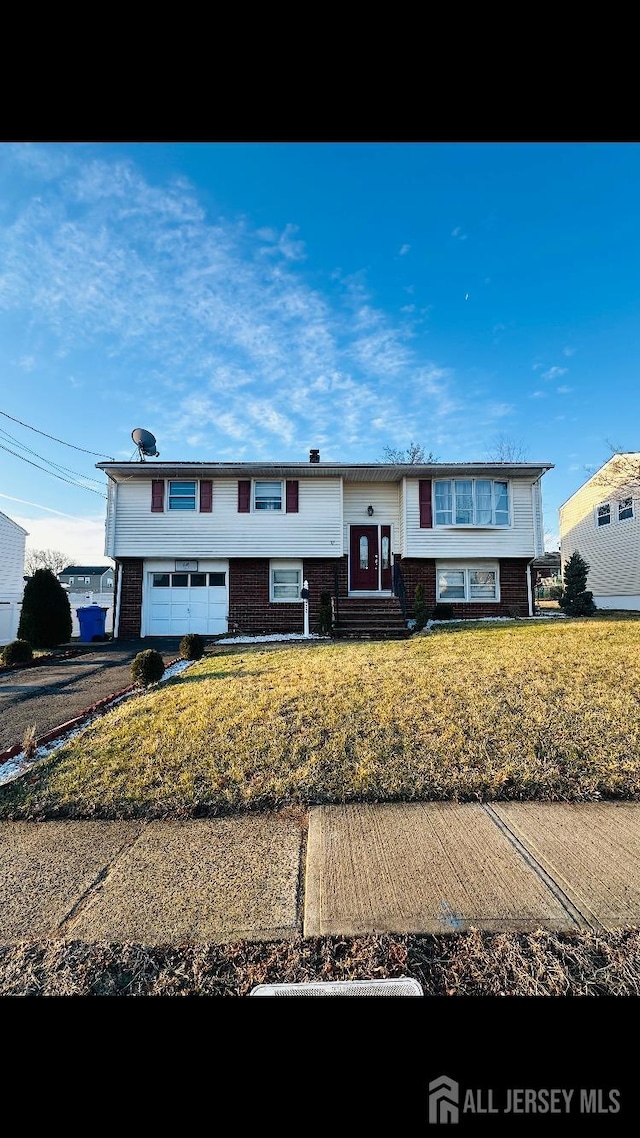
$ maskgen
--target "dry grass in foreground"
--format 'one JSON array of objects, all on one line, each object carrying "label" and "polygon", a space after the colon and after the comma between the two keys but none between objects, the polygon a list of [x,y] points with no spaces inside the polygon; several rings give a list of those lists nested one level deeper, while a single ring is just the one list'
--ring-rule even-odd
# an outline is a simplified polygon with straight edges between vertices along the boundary
[{"label": "dry grass in foreground", "polygon": [[370,936],[359,938],[316,938],[255,944],[244,942],[224,946],[192,943],[160,947],[56,941],[28,943],[0,949],[0,996],[185,996],[246,997],[257,984],[319,981],[389,979],[408,976],[419,981],[426,996],[640,996],[640,929],[629,929],[601,934],[540,932],[527,934],[485,933],[473,930],[458,934],[411,936]]},{"label": "dry grass in foreground", "polygon": [[634,616],[603,616],[588,619],[438,627],[425,635],[398,642],[332,643],[289,647],[221,646],[180,676],[113,709],[25,777],[0,789],[0,818],[90,817],[183,817],[299,805],[356,801],[431,800],[597,800],[603,798],[640,799],[640,620]]}]

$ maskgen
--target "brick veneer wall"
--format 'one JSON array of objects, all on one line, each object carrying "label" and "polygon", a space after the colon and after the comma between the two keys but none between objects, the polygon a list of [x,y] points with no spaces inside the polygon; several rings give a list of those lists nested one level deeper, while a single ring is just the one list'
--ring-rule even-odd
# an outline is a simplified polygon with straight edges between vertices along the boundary
[{"label": "brick veneer wall", "polygon": [[118,639],[127,640],[140,638],[141,628],[142,590],[143,584],[143,559],[128,559],[120,562],[120,571],[122,575],[122,581],[120,597],[120,611],[118,631]]},{"label": "brick veneer wall", "polygon": [[[468,618],[490,616],[529,616],[529,607],[526,570],[528,559],[499,559],[500,602],[453,603],[454,616]],[[416,586],[420,584],[424,585],[426,605],[431,609],[436,605],[436,562],[432,559],[408,559],[400,560],[400,566],[407,594],[407,617],[412,618]]]},{"label": "brick veneer wall", "polygon": [[[229,560],[229,630],[241,634],[255,634],[297,632],[302,633],[304,629],[303,602],[283,603],[270,601],[269,558],[250,558]],[[315,631],[320,601],[320,593],[325,590],[334,593],[334,566],[338,559],[309,559],[303,561],[303,578],[308,581],[310,593],[309,606],[309,626],[311,632]]]}]

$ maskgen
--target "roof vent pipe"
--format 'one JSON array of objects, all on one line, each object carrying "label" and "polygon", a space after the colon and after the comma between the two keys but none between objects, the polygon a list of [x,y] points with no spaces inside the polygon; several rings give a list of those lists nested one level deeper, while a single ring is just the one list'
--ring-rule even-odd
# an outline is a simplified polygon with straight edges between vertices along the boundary
[{"label": "roof vent pipe", "polygon": [[309,459],[310,463],[320,463],[320,453],[318,449],[311,449],[309,452]]}]

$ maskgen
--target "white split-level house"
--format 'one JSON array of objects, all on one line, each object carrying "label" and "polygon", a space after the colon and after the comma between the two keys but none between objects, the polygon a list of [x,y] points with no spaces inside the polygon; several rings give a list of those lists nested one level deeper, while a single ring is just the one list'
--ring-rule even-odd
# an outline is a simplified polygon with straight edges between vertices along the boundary
[{"label": "white split-level house", "polygon": [[119,639],[233,632],[245,634],[303,632],[304,623],[301,590],[308,581],[309,627],[314,630],[322,593],[329,593],[337,622],[365,602],[370,613],[394,610],[404,626],[411,620],[417,584],[423,584],[427,604],[448,603],[457,616],[531,615],[533,608],[530,563],[544,551],[541,479],[550,463],[358,464],[322,462],[318,451],[310,451],[307,462],[228,462],[112,461],[95,464],[108,478],[105,554],[116,563],[114,637]]},{"label": "white split-level house", "polygon": [[640,452],[627,452],[614,455],[579,488],[559,509],[561,555],[563,570],[571,555],[577,551],[590,566],[586,588],[592,592],[596,606],[603,609],[640,610]]},{"label": "white split-level house", "polygon": [[17,635],[24,590],[24,571],[26,531],[9,517],[0,511],[0,645],[5,645],[16,639]]}]

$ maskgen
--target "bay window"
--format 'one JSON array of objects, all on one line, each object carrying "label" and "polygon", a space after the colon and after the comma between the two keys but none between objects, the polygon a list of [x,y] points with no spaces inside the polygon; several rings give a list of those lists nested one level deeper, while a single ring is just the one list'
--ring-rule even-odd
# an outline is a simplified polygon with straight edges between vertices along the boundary
[{"label": "bay window", "polygon": [[449,479],[435,481],[435,526],[509,526],[509,482],[489,479]]}]

